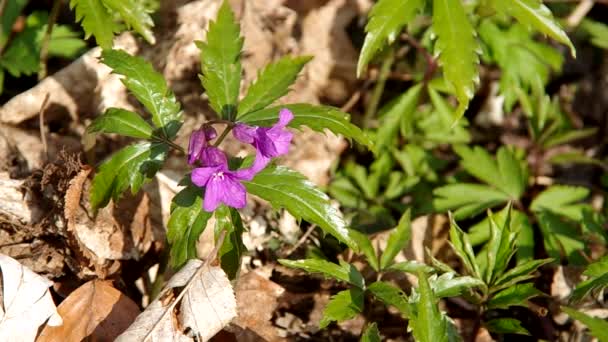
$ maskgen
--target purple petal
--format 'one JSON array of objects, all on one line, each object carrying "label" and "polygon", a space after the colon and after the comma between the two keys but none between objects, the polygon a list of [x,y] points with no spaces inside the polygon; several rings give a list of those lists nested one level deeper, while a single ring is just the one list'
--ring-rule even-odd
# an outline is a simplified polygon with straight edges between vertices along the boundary
[{"label": "purple petal", "polygon": [[279,119],[277,123],[272,127],[278,127],[283,128],[287,126],[291,121],[294,117],[293,113],[288,109],[284,108],[280,110],[279,115]]},{"label": "purple petal", "polygon": [[213,173],[219,170],[219,166],[215,166],[213,167],[206,167],[196,168],[192,171],[191,178],[192,182],[196,185],[200,187],[202,187],[206,186],[209,181],[209,180]]},{"label": "purple petal", "polygon": [[238,208],[244,208],[246,205],[246,190],[244,186],[239,181],[234,178],[234,176],[228,173],[223,180],[219,181],[221,184],[222,193],[220,195],[221,201],[225,204],[231,207]]},{"label": "purple petal", "polygon": [[203,150],[200,156],[201,165],[205,166],[210,167],[214,166],[227,165],[227,159],[225,154],[220,149],[216,147],[211,146],[203,149]]},{"label": "purple petal", "polygon": [[203,129],[205,137],[206,140],[209,141],[216,138],[217,136],[217,132],[214,127],[210,126],[204,126]]},{"label": "purple petal", "polygon": [[271,129],[265,134],[269,137],[267,138],[272,141],[275,153],[274,156],[278,156],[286,154],[288,152],[293,135],[292,133],[284,129],[279,130],[275,130]]},{"label": "purple petal", "polygon": [[192,133],[189,140],[188,155],[188,162],[191,166],[199,157],[203,148],[205,147],[207,143],[205,139],[205,135],[203,131],[197,130]]},{"label": "purple petal", "polygon": [[256,176],[255,175],[265,168],[268,164],[270,162],[271,158],[262,155],[260,151],[257,151],[255,159],[253,165],[248,168],[234,171],[234,175],[237,179],[250,181]]},{"label": "purple petal", "polygon": [[234,137],[240,141],[246,143],[252,144],[254,141],[256,134],[257,127],[252,127],[241,123],[237,123],[239,124],[236,124],[232,131]]},{"label": "purple petal", "polygon": [[223,192],[221,180],[215,175],[213,175],[207,184],[205,189],[205,193],[203,203],[203,209],[208,212],[212,212],[219,206]]},{"label": "purple petal", "polygon": [[278,153],[275,147],[274,143],[272,139],[267,133],[272,129],[266,128],[259,128],[256,135],[255,141],[255,145],[256,149],[262,153],[266,157],[275,157]]}]

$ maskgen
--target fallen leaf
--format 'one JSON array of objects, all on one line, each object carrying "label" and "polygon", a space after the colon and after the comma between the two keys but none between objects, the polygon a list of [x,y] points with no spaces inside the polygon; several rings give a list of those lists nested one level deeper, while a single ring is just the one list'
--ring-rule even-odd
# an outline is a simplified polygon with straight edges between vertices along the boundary
[{"label": "fallen leaf", "polygon": [[17,261],[0,253],[0,269],[2,273],[2,285],[1,290],[2,306],[0,310],[0,335],[4,341],[34,341],[38,332],[38,328],[48,320],[47,324],[53,326],[62,325],[62,320],[57,311],[49,290],[53,283],[24,267]]},{"label": "fallen leaf", "polygon": [[[210,267],[204,265],[202,261],[192,259],[171,278],[158,297],[140,314],[129,328],[115,340],[118,341],[191,341],[186,334],[187,329],[203,341],[207,341],[235,318],[237,306],[235,296],[227,276],[221,268],[216,266]],[[179,310],[175,309],[179,303]]]},{"label": "fallen leaf", "polygon": [[56,327],[46,325],[37,341],[41,342],[62,341],[81,341],[85,339],[91,339],[97,341],[112,341],[129,326],[140,312],[138,306],[129,298],[113,287],[110,281],[92,280],[81,286],[69,295],[58,307],[58,311],[63,319],[63,325]]}]

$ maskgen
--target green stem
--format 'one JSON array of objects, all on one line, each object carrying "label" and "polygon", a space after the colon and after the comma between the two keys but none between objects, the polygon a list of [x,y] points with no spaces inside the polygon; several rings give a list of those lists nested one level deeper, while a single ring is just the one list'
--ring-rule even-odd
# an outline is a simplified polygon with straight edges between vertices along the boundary
[{"label": "green stem", "polygon": [[61,5],[63,1],[61,0],[55,0],[49,17],[46,31],[41,44],[38,78],[39,81],[43,79],[47,76],[47,69],[46,62],[48,57],[49,45],[53,27],[57,19]]},{"label": "green stem", "polygon": [[223,132],[222,133],[217,139],[213,145],[213,146],[217,147],[225,138],[232,129],[235,126],[230,122]]},{"label": "green stem", "polygon": [[390,72],[392,65],[394,61],[394,49],[390,48],[387,55],[383,61],[381,68],[379,73],[377,82],[374,88],[370,102],[365,112],[363,120],[363,127],[367,130],[370,126],[372,118],[377,111],[381,96],[384,90],[385,84]]}]

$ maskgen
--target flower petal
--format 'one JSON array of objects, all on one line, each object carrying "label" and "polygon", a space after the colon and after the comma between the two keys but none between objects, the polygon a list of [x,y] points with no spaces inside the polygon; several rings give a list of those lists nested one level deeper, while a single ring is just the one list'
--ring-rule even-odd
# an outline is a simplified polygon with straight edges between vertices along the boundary
[{"label": "flower petal", "polygon": [[211,146],[203,149],[203,150],[200,156],[201,165],[205,166],[210,167],[214,166],[227,165],[227,159],[225,154],[218,147]]},{"label": "flower petal", "polygon": [[216,138],[217,136],[217,132],[213,126],[209,126],[205,125],[203,128],[204,133],[205,137],[206,140],[209,141]]},{"label": "flower petal", "polygon": [[218,178],[213,177],[207,184],[205,191],[203,202],[203,209],[208,212],[213,212],[219,205],[222,200],[223,192],[224,190],[222,185],[222,181]]},{"label": "flower petal", "polygon": [[219,168],[216,166],[212,166],[214,167],[206,167],[196,168],[192,171],[191,178],[192,182],[196,185],[200,187],[202,187],[206,186],[209,181],[210,178],[214,172],[218,171]]},{"label": "flower petal", "polygon": [[273,148],[275,152],[274,157],[286,154],[288,152],[293,135],[292,133],[284,129],[276,130],[270,129],[266,134],[269,140],[273,141]]},{"label": "flower petal", "polygon": [[279,127],[283,128],[287,126],[292,119],[293,121],[294,116],[292,112],[288,109],[284,108],[280,110],[279,115],[279,119],[277,123],[272,127]]},{"label": "flower petal", "polygon": [[255,175],[265,168],[268,164],[270,162],[271,158],[265,156],[259,151],[257,151],[255,159],[253,165],[248,168],[237,170],[233,172],[234,176],[238,179],[242,180],[246,180],[248,181],[254,179]]},{"label": "flower petal", "polygon": [[252,127],[241,123],[237,123],[234,127],[232,131],[234,137],[240,141],[246,143],[252,144],[256,135],[256,133],[257,127]]},{"label": "flower petal", "polygon": [[231,207],[238,208],[244,208],[246,205],[246,190],[244,186],[230,174],[225,174],[224,179],[219,181],[222,191],[220,195],[221,201],[225,204]]},{"label": "flower petal", "polygon": [[189,140],[188,155],[188,163],[191,165],[198,159],[201,153],[202,149],[206,146],[207,142],[206,141],[204,132],[200,130],[192,132]]}]

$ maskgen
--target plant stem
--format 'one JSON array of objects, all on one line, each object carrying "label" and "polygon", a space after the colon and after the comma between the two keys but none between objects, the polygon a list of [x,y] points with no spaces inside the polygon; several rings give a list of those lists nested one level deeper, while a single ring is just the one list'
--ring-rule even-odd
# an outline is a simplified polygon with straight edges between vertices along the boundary
[{"label": "plant stem", "polygon": [[431,80],[433,75],[438,68],[438,64],[436,60],[426,49],[421,43],[407,34],[403,34],[401,37],[417,50],[417,51],[423,55],[426,61],[427,65],[427,69],[424,76],[423,82],[426,84]]},{"label": "plant stem", "polygon": [[377,82],[374,88],[370,102],[365,112],[363,120],[363,127],[366,129],[370,127],[371,121],[372,118],[377,111],[381,96],[384,90],[386,80],[390,72],[392,65],[394,61],[394,50],[391,46],[381,66],[379,73]]},{"label": "plant stem", "polygon": [[219,146],[219,145],[224,139],[232,129],[234,127],[232,123],[230,123],[225,129],[222,133],[217,139],[213,145],[215,147]]},{"label": "plant stem", "polygon": [[48,56],[49,45],[53,27],[57,19],[61,5],[64,0],[55,0],[49,17],[47,26],[46,31],[41,44],[40,56],[38,76],[39,81],[43,79],[47,76],[47,70],[46,63]]}]

